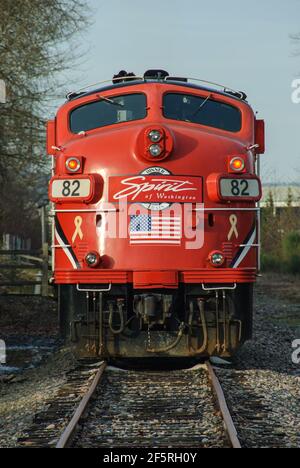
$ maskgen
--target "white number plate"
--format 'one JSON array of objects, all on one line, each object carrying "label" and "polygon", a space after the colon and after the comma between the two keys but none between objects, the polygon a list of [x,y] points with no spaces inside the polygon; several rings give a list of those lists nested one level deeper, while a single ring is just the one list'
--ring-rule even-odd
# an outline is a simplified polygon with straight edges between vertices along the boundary
[{"label": "white number plate", "polygon": [[223,197],[241,197],[258,198],[260,194],[260,188],[258,180],[254,179],[221,179],[220,185],[221,195]]},{"label": "white number plate", "polygon": [[52,184],[52,198],[88,198],[90,194],[91,188],[91,183],[90,179],[62,179],[58,180],[54,180]]}]

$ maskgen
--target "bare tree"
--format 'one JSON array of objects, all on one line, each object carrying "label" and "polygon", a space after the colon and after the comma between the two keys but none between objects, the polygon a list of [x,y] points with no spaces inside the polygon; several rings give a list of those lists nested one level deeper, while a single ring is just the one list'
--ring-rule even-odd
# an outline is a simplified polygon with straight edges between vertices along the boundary
[{"label": "bare tree", "polygon": [[[8,92],[8,103],[1,107],[0,120],[0,233],[13,224],[13,218],[16,218],[16,207],[20,211],[33,202],[30,188],[34,187],[37,178],[47,165],[47,159],[43,158],[45,142],[45,117],[48,112],[50,100],[58,96],[61,85],[60,78],[62,71],[71,70],[79,56],[76,40],[80,31],[87,25],[87,6],[85,0],[0,0],[0,78],[5,80]],[[19,197],[24,197],[23,204],[16,203],[15,194]]]}]

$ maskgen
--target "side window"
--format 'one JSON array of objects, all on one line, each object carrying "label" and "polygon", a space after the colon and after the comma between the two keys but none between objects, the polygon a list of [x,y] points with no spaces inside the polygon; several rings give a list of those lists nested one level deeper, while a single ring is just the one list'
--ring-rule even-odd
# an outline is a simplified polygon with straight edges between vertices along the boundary
[{"label": "side window", "polygon": [[70,117],[70,128],[73,133],[77,133],[116,124],[143,119],[147,117],[147,97],[143,94],[133,94],[129,95],[124,95],[110,98],[106,97],[99,98],[98,101],[89,103],[81,106],[72,111]]}]

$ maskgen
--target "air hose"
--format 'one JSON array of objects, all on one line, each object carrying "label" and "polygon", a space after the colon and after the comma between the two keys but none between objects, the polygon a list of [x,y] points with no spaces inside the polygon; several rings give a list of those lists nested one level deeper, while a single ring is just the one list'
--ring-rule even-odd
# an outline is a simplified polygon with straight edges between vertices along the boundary
[{"label": "air hose", "polygon": [[194,351],[198,354],[201,354],[205,352],[207,348],[208,344],[208,331],[205,314],[205,301],[202,299],[198,299],[198,305],[200,313],[201,320],[203,331],[203,343],[202,347]]},{"label": "air hose", "polygon": [[[208,331],[205,314],[205,301],[202,299],[198,299],[197,301],[200,314],[201,322],[201,327],[203,331],[203,343],[201,347],[202,348],[195,349],[190,343],[190,348],[197,354],[202,354],[206,351],[208,344]],[[193,326],[194,305],[191,301],[190,308],[190,312],[188,325],[191,330]]]},{"label": "air hose", "polygon": [[158,354],[166,353],[171,350],[178,346],[183,336],[186,325],[183,321],[180,326],[179,328],[178,335],[176,339],[173,343],[168,346],[164,348],[156,349],[147,349],[147,352],[151,353]]},{"label": "air hose", "polygon": [[109,327],[111,332],[116,335],[123,333],[125,329],[125,325],[123,309],[121,305],[119,303],[117,310],[117,312],[120,318],[120,327],[117,329],[114,328],[113,323],[113,317],[115,312],[113,304],[110,304],[109,307],[110,311],[109,316]]}]

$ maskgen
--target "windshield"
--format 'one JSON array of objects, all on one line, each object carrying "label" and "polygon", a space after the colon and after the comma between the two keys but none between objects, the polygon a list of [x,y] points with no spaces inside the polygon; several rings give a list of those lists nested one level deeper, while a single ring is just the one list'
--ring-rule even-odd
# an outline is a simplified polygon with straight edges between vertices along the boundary
[{"label": "windshield", "polygon": [[145,94],[132,94],[113,97],[100,96],[98,101],[86,104],[79,107],[72,111],[70,117],[70,128],[73,133],[79,133],[83,131],[87,131],[107,126],[146,118],[147,114],[147,100]]},{"label": "windshield", "polygon": [[205,98],[188,94],[181,94],[169,93],[164,96],[164,117],[170,119],[194,123],[220,129],[231,132],[238,132],[241,130],[242,122],[241,111],[235,107],[219,101],[212,100],[209,96]]}]

